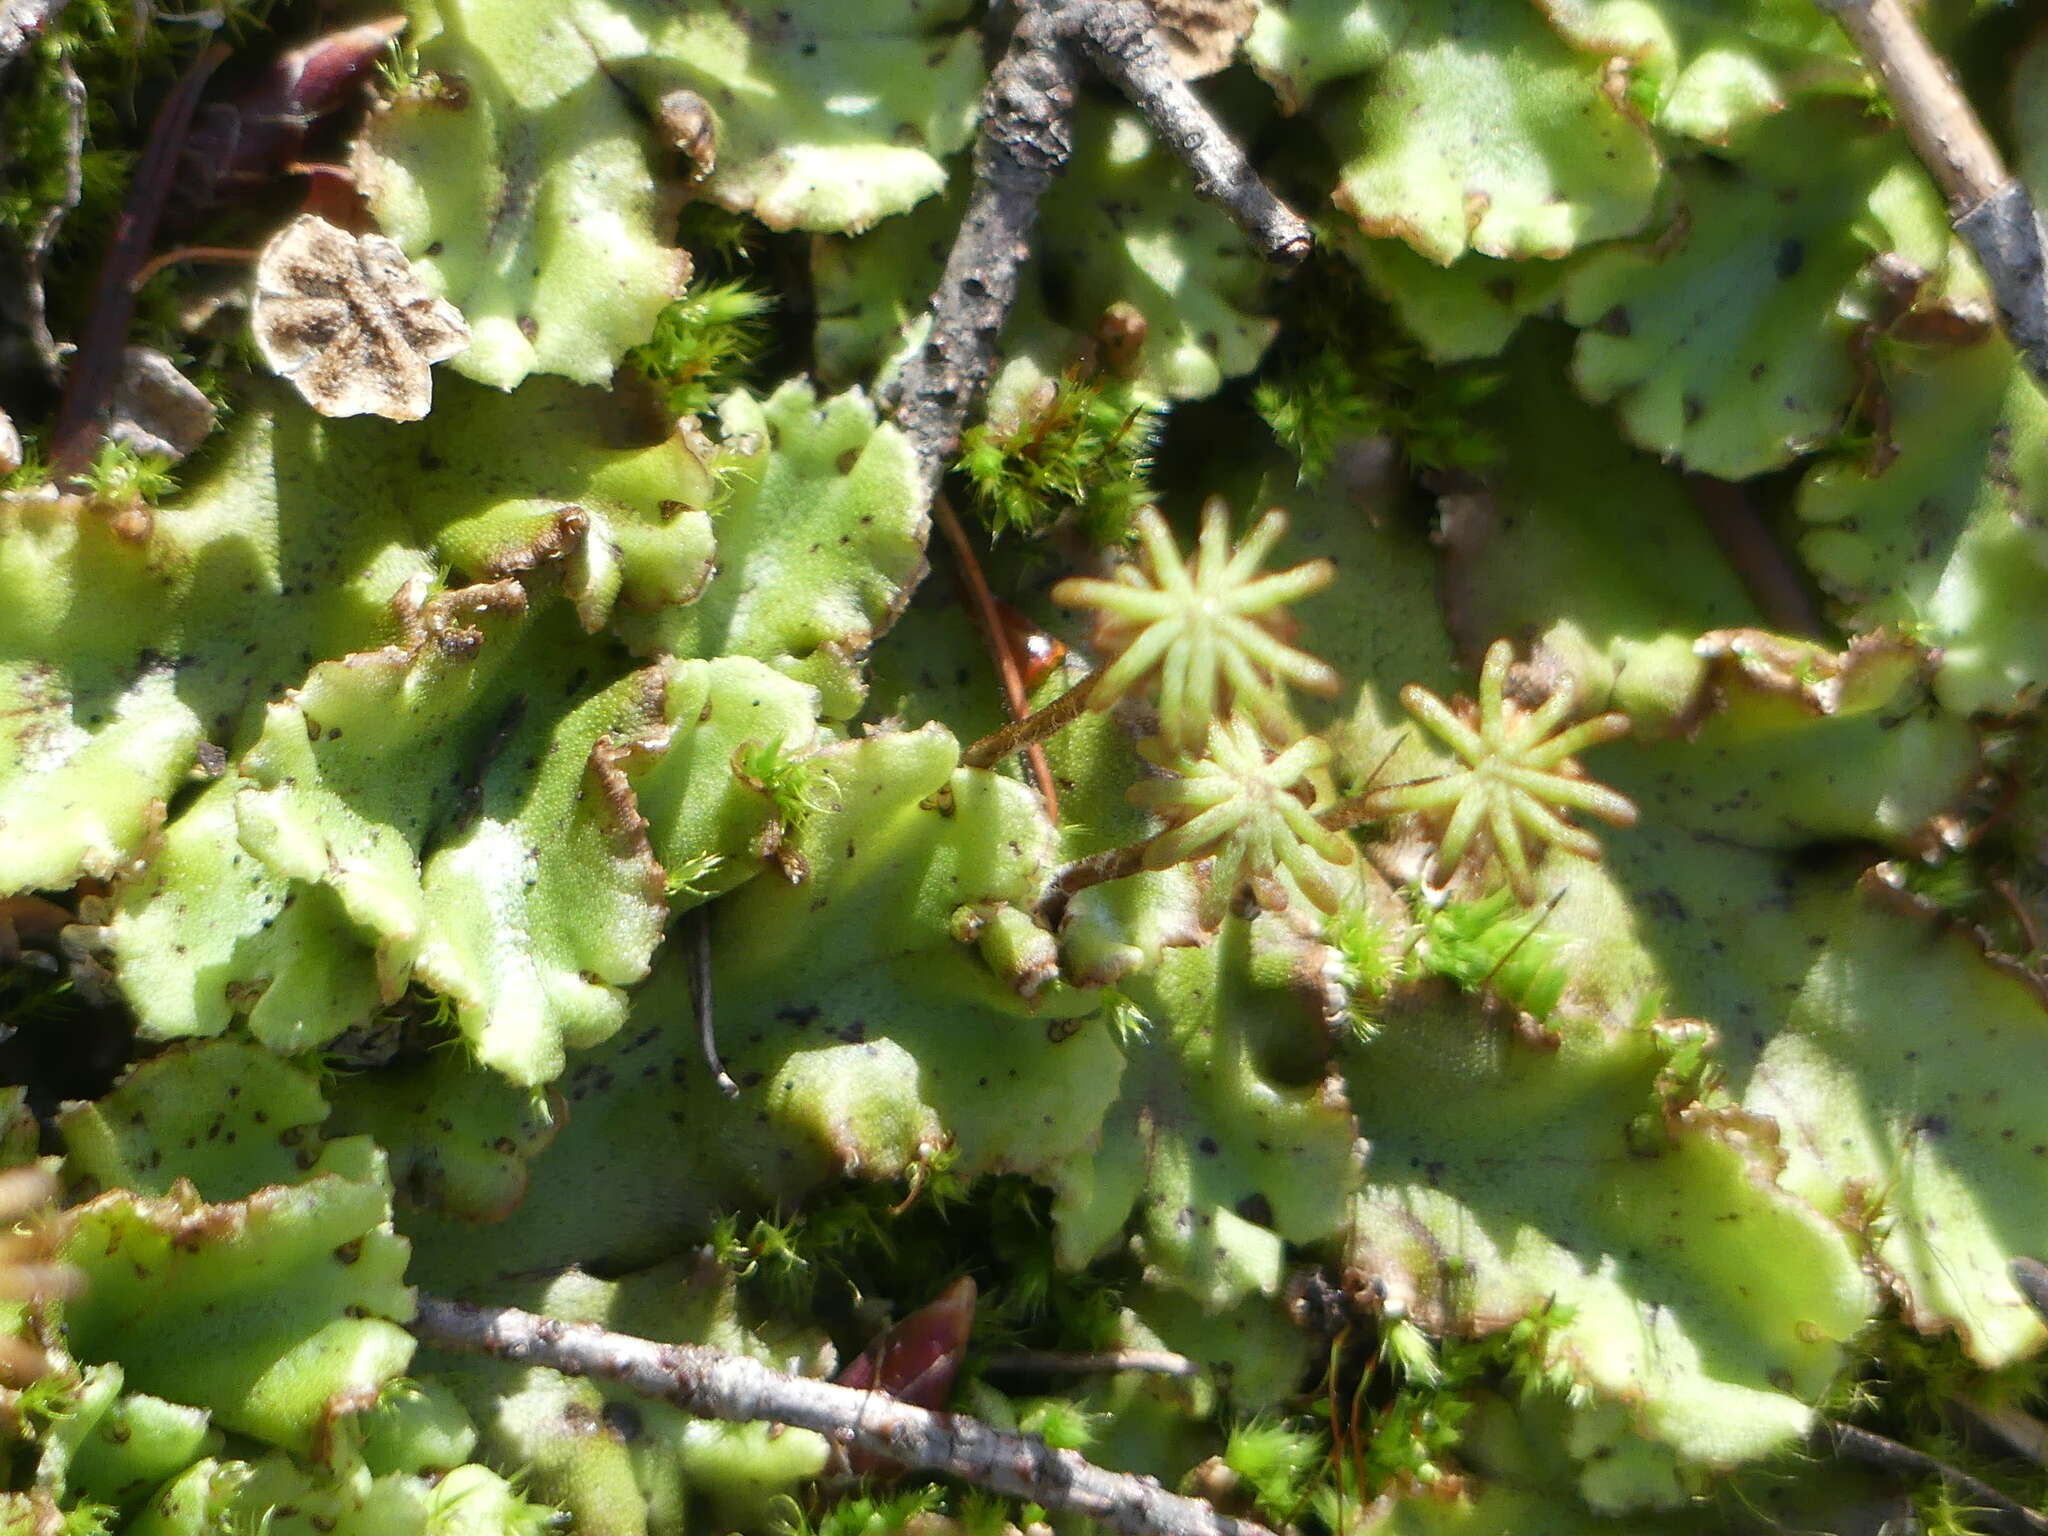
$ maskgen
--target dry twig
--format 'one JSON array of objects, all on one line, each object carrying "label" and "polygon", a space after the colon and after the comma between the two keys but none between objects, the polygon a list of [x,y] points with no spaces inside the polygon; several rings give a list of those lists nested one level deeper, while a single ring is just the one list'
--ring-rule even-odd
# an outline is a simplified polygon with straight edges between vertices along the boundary
[{"label": "dry twig", "polygon": [[1693,473],[1685,477],[1685,489],[1715,542],[1763,617],[1779,633],[1820,639],[1828,632],[1816,602],[1806,588],[1803,570],[1740,485]]},{"label": "dry twig", "polygon": [[1267,260],[1292,266],[1306,258],[1314,242],[1308,225],[1266,187],[1242,150],[1172,66],[1166,48],[1154,24],[1151,6],[1138,0],[1070,0],[1060,15],[1069,34],[1078,39],[1093,63],[1141,109],[1158,134],[1193,174],[1196,193],[1224,209]]},{"label": "dry twig", "polygon": [[2048,1518],[2015,1500],[1983,1480],[1922,1451],[1870,1431],[1833,1421],[1823,1421],[1822,1431],[1839,1455],[1873,1467],[1914,1477],[1936,1476],[1958,1493],[1976,1502],[1998,1529],[2030,1536],[2048,1531]]},{"label": "dry twig", "polygon": [[1042,198],[1069,160],[1078,66],[1045,4],[1030,4],[1020,18],[1008,50],[991,75],[973,159],[974,179],[968,205],[931,306],[931,325],[923,343],[905,365],[895,387],[896,419],[918,455],[923,500],[930,503],[958,443],[964,418],[993,375],[998,336],[1014,304]]},{"label": "dry twig", "polygon": [[2003,327],[2039,386],[2048,391],[2048,238],[2026,187],[2006,170],[1998,151],[1954,79],[1899,0],[1816,0],[1845,30],[1884,83],[1896,114],[1916,153],[1947,196],[1953,227],[1970,247],[1991,284]]},{"label": "dry twig", "polygon": [[812,1429],[838,1447],[933,1472],[1144,1536],[1271,1536],[1262,1526],[1220,1515],[1205,1503],[1168,1492],[1154,1481],[1097,1468],[1072,1451],[1056,1451],[1035,1438],[1003,1433],[977,1419],[919,1409],[878,1393],[780,1373],[756,1361],[702,1345],[664,1344],[509,1308],[481,1307],[422,1295],[412,1330],[429,1347],[555,1369],[567,1375],[607,1380],[701,1416],[731,1422],[771,1422]]},{"label": "dry twig", "polygon": [[1070,160],[1075,95],[1083,52],[1140,107],[1168,147],[1190,168],[1199,194],[1222,205],[1268,259],[1292,265],[1306,256],[1313,242],[1308,226],[1265,186],[1234,139],[1172,68],[1147,7],[1136,0],[1026,0],[1006,55],[993,72],[985,96],[969,203],[930,308],[931,329],[895,384],[896,418],[918,453],[927,501],[935,493],[966,416],[993,374],[997,339],[1014,303],[1042,197]]},{"label": "dry twig", "polygon": [[[1020,675],[965,532],[938,492],[968,414],[994,375],[998,337],[1016,299],[1043,197],[1070,159],[1080,55],[1084,52],[1140,106],[1163,139],[1193,172],[1198,193],[1224,206],[1267,258],[1289,264],[1303,259],[1313,242],[1307,225],[1266,188],[1235,141],[1173,70],[1147,7],[1132,0],[1025,0],[1008,49],[990,79],[973,159],[974,177],[967,209],[930,307],[931,326],[892,388],[896,419],[917,454],[921,497],[952,544],[1003,681],[1006,705],[1015,719],[1028,714]],[[1034,740],[1023,746],[1048,810],[1057,821],[1057,794],[1042,750]],[[964,760],[986,767],[1011,749]]]}]

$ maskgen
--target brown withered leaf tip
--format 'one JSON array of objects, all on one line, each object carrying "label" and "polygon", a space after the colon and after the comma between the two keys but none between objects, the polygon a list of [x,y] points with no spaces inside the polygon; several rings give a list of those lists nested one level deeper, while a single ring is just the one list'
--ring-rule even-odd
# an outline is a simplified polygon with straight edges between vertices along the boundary
[{"label": "brown withered leaf tip", "polygon": [[452,305],[429,294],[395,243],[379,235],[355,236],[310,213],[289,224],[265,246],[258,260],[252,318],[258,348],[271,369],[291,382],[316,411],[331,418],[370,414],[403,421],[423,419],[431,404],[430,365],[460,353],[471,340],[465,320]]},{"label": "brown withered leaf tip", "polygon": [[1257,0],[1150,0],[1153,18],[1174,69],[1182,78],[1192,80],[1213,74],[1230,65],[1242,40],[1247,36],[1258,13]]}]

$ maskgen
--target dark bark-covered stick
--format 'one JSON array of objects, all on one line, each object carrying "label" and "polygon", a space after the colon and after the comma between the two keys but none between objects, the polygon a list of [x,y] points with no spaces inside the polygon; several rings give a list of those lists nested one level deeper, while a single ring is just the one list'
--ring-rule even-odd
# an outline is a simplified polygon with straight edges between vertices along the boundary
[{"label": "dark bark-covered stick", "polygon": [[1899,0],[1815,0],[1833,14],[1883,80],[1896,115],[1916,153],[1948,198],[1953,227],[1970,247],[1990,281],[2003,326],[2038,385],[2048,392],[2048,237],[2026,188],[2007,171],[1997,150],[1954,79]]},{"label": "dark bark-covered stick", "polygon": [[1150,7],[1139,0],[1070,0],[1061,13],[1062,26],[1081,42],[1093,63],[1139,107],[1160,137],[1193,174],[1197,194],[1223,208],[1267,260],[1295,266],[1308,255],[1314,241],[1308,225],[1274,195],[1257,174],[1239,145],[1174,69],[1152,23]]},{"label": "dark bark-covered stick", "polygon": [[479,1307],[422,1294],[412,1332],[432,1348],[551,1368],[568,1375],[611,1381],[696,1415],[731,1422],[772,1422],[812,1429],[839,1447],[929,1471],[1143,1536],[1271,1536],[1264,1527],[1220,1515],[1204,1502],[1167,1492],[1154,1481],[1098,1468],[1071,1451],[1055,1451],[1036,1438],[1004,1433],[976,1419],[918,1409],[881,1394],[778,1373],[759,1362],[704,1346],[664,1344],[503,1307]]},{"label": "dark bark-covered stick", "polygon": [[[933,501],[933,517],[952,546],[980,628],[995,660],[1008,709],[1014,721],[1030,718],[1029,702],[1024,680],[993,596],[965,530],[946,496],[940,493]],[[1057,791],[1042,745],[1034,739],[1023,748],[1051,820],[1056,826],[1059,820]],[[1008,753],[977,760],[971,748],[962,758],[963,766],[988,767]]]},{"label": "dark bark-covered stick", "polygon": [[1015,302],[1042,198],[1070,158],[1078,66],[1072,51],[1064,45],[1044,4],[1027,1],[1006,55],[994,69],[985,97],[983,120],[973,156],[974,178],[968,206],[931,305],[931,321],[925,340],[905,365],[893,389],[896,420],[918,456],[922,502],[930,504],[959,441],[966,415],[993,375],[998,336]]},{"label": "dark bark-covered stick", "polygon": [[1822,1431],[1839,1455],[1877,1468],[1914,1477],[1937,1477],[1961,1494],[1976,1501],[1999,1528],[2023,1536],[2048,1533],[2048,1519],[1979,1478],[1926,1453],[1889,1438],[1856,1427],[1832,1421],[1823,1421]]},{"label": "dark bark-covered stick", "polygon": [[1071,862],[1058,871],[1050,885],[1040,910],[1050,927],[1057,931],[1071,898],[1084,889],[1133,876],[1145,868],[1145,855],[1153,840],[1147,840],[1111,848]]}]

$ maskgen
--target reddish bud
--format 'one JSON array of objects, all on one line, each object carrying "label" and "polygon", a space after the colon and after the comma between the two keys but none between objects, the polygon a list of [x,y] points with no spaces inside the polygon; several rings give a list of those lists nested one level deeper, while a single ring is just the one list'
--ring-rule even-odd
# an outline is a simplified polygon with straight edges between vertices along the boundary
[{"label": "reddish bud", "polygon": [[971,1330],[978,1291],[972,1277],[962,1277],[931,1303],[905,1317],[882,1334],[835,1378],[839,1385],[882,1392],[900,1401],[932,1409],[942,1408],[949,1397]]}]

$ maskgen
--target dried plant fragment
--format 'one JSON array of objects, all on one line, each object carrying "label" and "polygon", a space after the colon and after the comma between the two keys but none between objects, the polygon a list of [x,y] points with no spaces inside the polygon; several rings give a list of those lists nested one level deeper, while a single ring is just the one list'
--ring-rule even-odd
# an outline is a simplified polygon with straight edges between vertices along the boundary
[{"label": "dried plant fragment", "polygon": [[1153,20],[1175,72],[1186,80],[1200,79],[1226,68],[1259,15],[1256,0],[1149,0]]},{"label": "dried plant fragment", "polygon": [[1417,685],[1404,687],[1400,698],[1411,714],[1456,753],[1463,765],[1452,773],[1371,793],[1362,802],[1376,817],[1414,811],[1447,814],[1436,861],[1442,878],[1464,861],[1482,833],[1500,862],[1519,901],[1533,902],[1537,895],[1525,837],[1542,846],[1554,844],[1589,860],[1600,856],[1594,836],[1565,820],[1561,812],[1577,809],[1622,828],[1635,825],[1637,807],[1619,792],[1586,779],[1573,758],[1574,752],[1624,736],[1631,726],[1626,714],[1604,713],[1560,731],[1577,698],[1568,680],[1535,709],[1526,709],[1505,696],[1514,647],[1500,639],[1489,648],[1483,665],[1478,705],[1456,709]]},{"label": "dried plant fragment", "polygon": [[[28,1166],[0,1172],[0,1303],[36,1303],[71,1293],[76,1287],[76,1272],[53,1259],[54,1248],[63,1235],[63,1226],[46,1209],[57,1197],[56,1179],[42,1167]],[[41,1375],[48,1366],[43,1350],[29,1339],[0,1331],[0,1384],[24,1384]]]},{"label": "dried plant fragment", "polygon": [[395,420],[421,420],[431,404],[430,365],[458,354],[470,343],[468,327],[455,307],[429,294],[395,243],[378,235],[355,237],[314,215],[301,216],[270,241],[259,257],[252,319],[259,349],[266,362],[324,416],[337,417],[372,414]]}]

